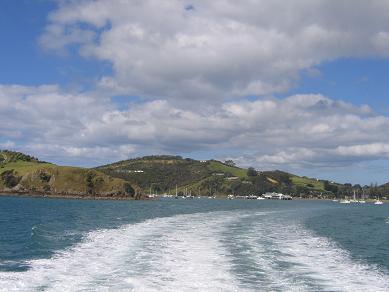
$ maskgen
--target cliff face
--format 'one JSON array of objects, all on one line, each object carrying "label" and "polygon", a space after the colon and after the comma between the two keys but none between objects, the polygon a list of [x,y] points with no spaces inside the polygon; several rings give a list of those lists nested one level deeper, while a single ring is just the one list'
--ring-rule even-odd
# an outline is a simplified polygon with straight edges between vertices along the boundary
[{"label": "cliff face", "polygon": [[33,194],[38,194],[49,196],[77,197],[118,198],[139,199],[136,190],[129,183],[122,179],[114,178],[95,170],[86,169],[74,167],[65,167],[41,162],[26,155],[27,159],[13,159],[17,156],[11,152],[0,152],[2,159],[0,166],[0,192],[10,193]]}]

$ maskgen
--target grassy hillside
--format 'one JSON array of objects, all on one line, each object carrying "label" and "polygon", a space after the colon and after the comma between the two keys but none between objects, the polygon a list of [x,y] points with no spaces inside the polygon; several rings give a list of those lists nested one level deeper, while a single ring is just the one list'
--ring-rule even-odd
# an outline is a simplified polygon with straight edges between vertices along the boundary
[{"label": "grassy hillside", "polygon": [[126,180],[141,187],[144,193],[169,193],[174,194],[177,186],[178,192],[190,192],[197,195],[217,195],[240,194],[258,194],[270,191],[275,191],[287,193],[324,193],[324,182],[313,179],[304,178],[280,171],[271,171],[255,173],[249,177],[247,169],[236,167],[232,165],[215,160],[199,161],[178,156],[150,156],[122,161],[96,168],[108,175]]},{"label": "grassy hillside", "polygon": [[247,170],[245,169],[230,166],[220,162],[220,161],[211,160],[207,163],[207,167],[210,171],[215,172],[228,174],[230,176],[234,176],[238,177],[242,179],[247,178]]},{"label": "grassy hillside", "polygon": [[50,163],[42,162],[35,158],[18,152],[0,151],[0,192],[15,193],[29,193],[62,196],[97,197],[135,197],[135,192],[130,183],[118,178],[114,178],[95,170],[73,167],[58,166]]},{"label": "grassy hillside", "polygon": [[230,161],[225,163],[214,160],[202,161],[176,156],[149,156],[121,161],[93,169],[59,166],[49,163],[40,161],[33,157],[18,152],[0,151],[0,192],[11,193],[31,193],[60,196],[131,198],[138,198],[149,193],[166,193],[175,194],[176,190],[180,193],[189,193],[196,195],[211,196],[215,195],[224,196],[231,194],[240,195],[261,194],[267,192],[280,192],[293,195],[304,196],[335,196],[340,197],[351,196],[354,192],[372,197],[389,195],[389,184],[371,187],[347,184],[338,184],[313,178],[303,177],[281,171],[264,171],[260,172],[237,167]]},{"label": "grassy hillside", "polygon": [[294,175],[292,175],[291,178],[293,184],[297,186],[301,186],[310,188],[318,190],[323,190],[324,192],[324,182],[320,180],[308,178],[306,177],[301,177]]},{"label": "grassy hillside", "polygon": [[159,191],[167,189],[172,186],[185,184],[196,180],[200,180],[210,175],[209,170],[203,166],[201,162],[190,159],[184,159],[174,156],[149,156],[141,158],[123,161],[97,168],[97,170],[101,171],[111,176],[124,179],[133,183],[134,183],[144,189],[148,189],[150,186]]}]

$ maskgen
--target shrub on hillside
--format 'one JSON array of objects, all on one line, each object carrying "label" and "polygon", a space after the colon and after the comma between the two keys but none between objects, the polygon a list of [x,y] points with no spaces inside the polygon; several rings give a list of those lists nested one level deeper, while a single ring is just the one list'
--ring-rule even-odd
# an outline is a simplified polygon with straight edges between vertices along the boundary
[{"label": "shrub on hillside", "polygon": [[247,171],[247,176],[252,177],[257,176],[257,172],[253,167],[249,167]]},{"label": "shrub on hillside", "polygon": [[1,178],[4,184],[7,188],[12,188],[14,187],[20,182],[21,178],[14,173],[14,170],[7,170],[1,174]]}]

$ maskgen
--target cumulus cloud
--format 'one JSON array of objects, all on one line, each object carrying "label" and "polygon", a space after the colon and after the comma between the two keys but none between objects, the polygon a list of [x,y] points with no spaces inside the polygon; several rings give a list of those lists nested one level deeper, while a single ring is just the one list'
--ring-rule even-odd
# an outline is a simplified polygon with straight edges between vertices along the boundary
[{"label": "cumulus cloud", "polygon": [[168,153],[189,153],[200,150],[212,151],[220,155],[225,151],[233,150],[243,154],[232,157],[243,165],[252,165],[262,168],[289,165],[310,166],[349,165],[353,163],[389,157],[389,118],[374,113],[370,108],[333,100],[321,95],[296,95],[283,99],[261,99],[254,101],[234,101],[212,106],[207,110],[199,109],[195,107],[184,109],[174,106],[169,100],[156,100],[137,103],[129,103],[127,107],[119,110],[113,106],[110,100],[85,94],[67,93],[54,86],[27,87],[23,86],[0,86],[0,133],[5,142],[0,145],[14,148],[21,147],[44,159],[67,160],[85,162],[92,158],[94,163],[125,158],[141,154]]},{"label": "cumulus cloud", "polygon": [[325,61],[344,57],[389,56],[389,0],[356,1],[298,0],[289,1],[277,0],[223,0],[211,1],[199,0],[191,2],[180,0],[143,1],[131,0],[121,1],[98,0],[94,1],[65,1],[49,16],[49,23],[41,39],[41,44],[48,49],[60,49],[76,43],[82,56],[110,62],[115,74],[101,78],[100,87],[120,93],[167,99],[198,99],[211,100],[252,95],[265,95],[288,90],[296,81],[301,70],[310,68]]},{"label": "cumulus cloud", "polygon": [[[12,142],[0,144],[1,148],[8,148],[29,151],[39,156],[44,158],[49,156],[55,159],[60,157],[73,156],[84,154],[83,158],[89,157],[83,149],[89,145],[83,141],[83,134],[90,121],[113,108],[108,99],[99,99],[97,103],[95,97],[82,94],[76,94],[62,92],[58,86],[46,85],[34,87],[15,85],[0,85],[0,138],[12,140]],[[88,152],[98,154],[96,149],[102,149],[103,145],[94,145]],[[108,155],[108,149],[105,149],[104,157],[112,157],[112,155]],[[109,149],[113,154],[117,151],[113,149]],[[79,152],[75,149],[80,146]]]}]

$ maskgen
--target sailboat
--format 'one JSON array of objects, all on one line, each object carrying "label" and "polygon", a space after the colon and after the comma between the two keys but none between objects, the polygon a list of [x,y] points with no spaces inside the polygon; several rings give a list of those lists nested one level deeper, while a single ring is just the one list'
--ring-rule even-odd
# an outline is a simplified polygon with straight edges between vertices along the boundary
[{"label": "sailboat", "polygon": [[367,202],[365,201],[364,196],[364,188],[362,188],[362,195],[361,200],[358,201],[358,202],[363,204]]},{"label": "sailboat", "polygon": [[353,199],[349,201],[353,203],[357,203],[358,201],[356,199],[356,194],[354,189],[353,192]]},{"label": "sailboat", "polygon": [[352,202],[346,198],[341,200],[338,202],[341,204],[349,204]]},{"label": "sailboat", "polygon": [[383,203],[383,201],[382,201],[377,197],[376,201],[373,203],[376,205],[382,205]]}]

